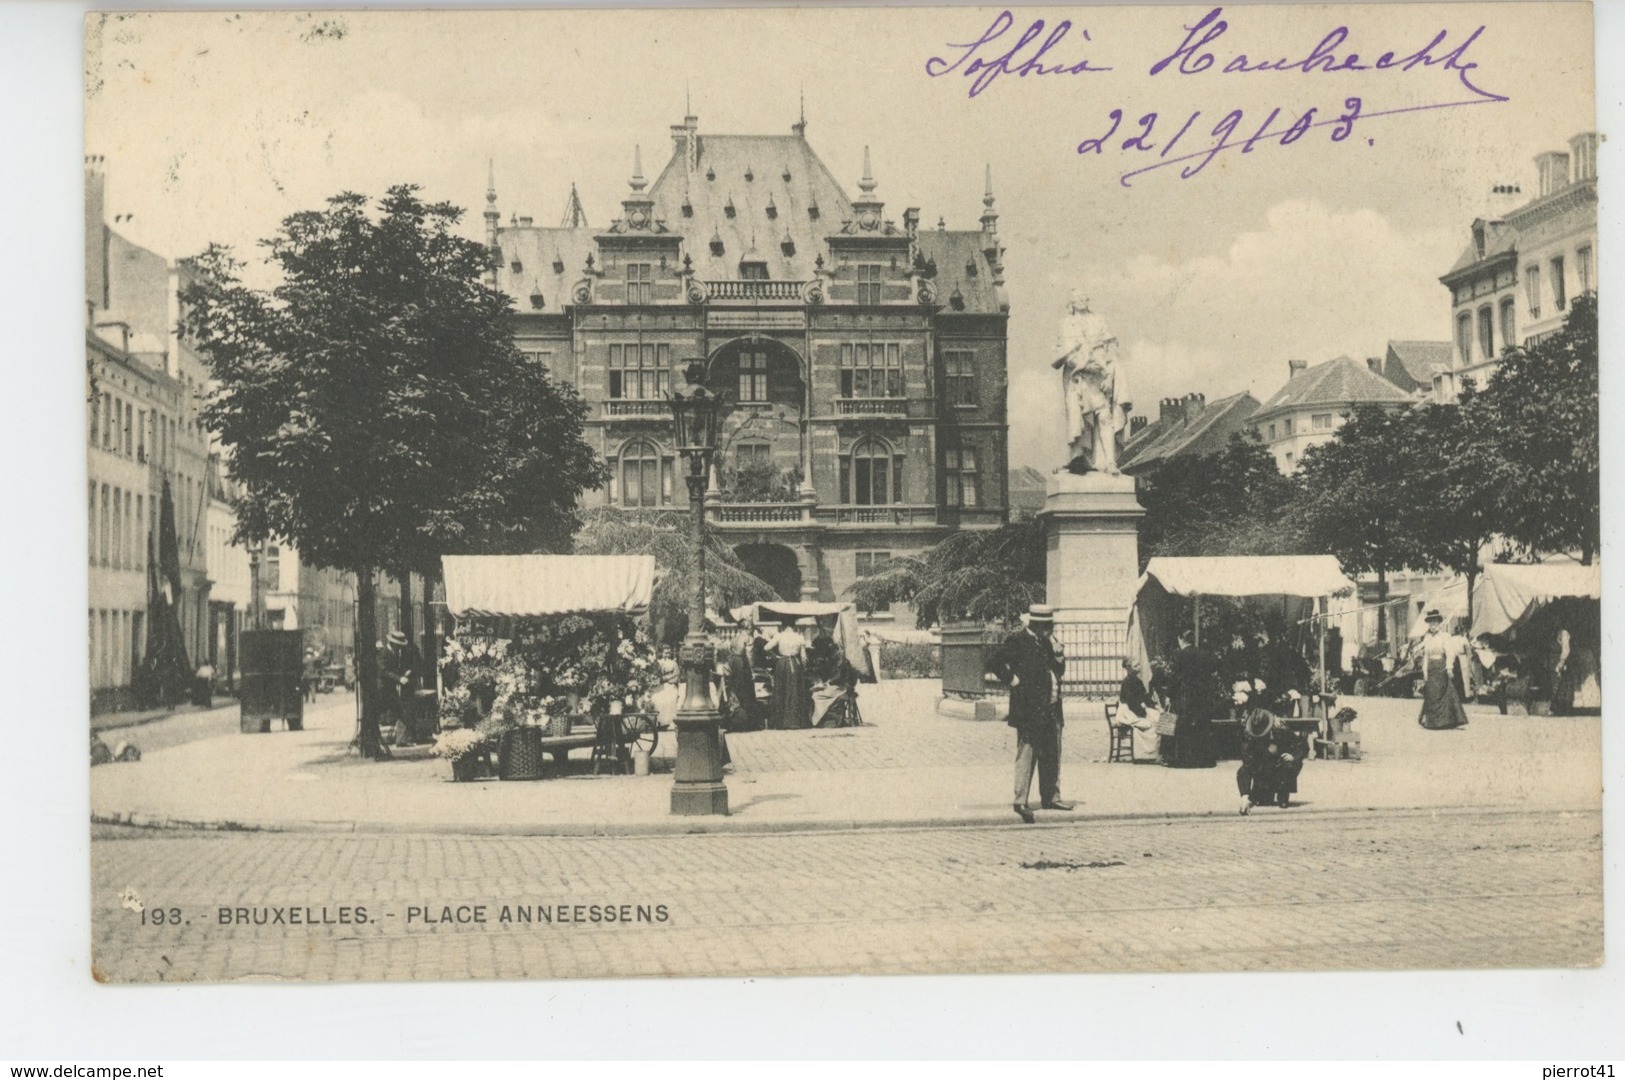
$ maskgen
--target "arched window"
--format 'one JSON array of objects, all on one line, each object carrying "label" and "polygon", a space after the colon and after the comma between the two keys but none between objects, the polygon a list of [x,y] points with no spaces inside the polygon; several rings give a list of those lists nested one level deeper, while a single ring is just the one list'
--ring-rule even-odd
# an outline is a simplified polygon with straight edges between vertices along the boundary
[{"label": "arched window", "polygon": [[1470,366],[1473,362],[1472,351],[1472,319],[1470,314],[1463,312],[1458,316],[1457,335],[1457,346],[1459,357],[1459,361],[1462,366]]},{"label": "arched window", "polygon": [[1487,361],[1495,358],[1493,318],[1490,307],[1486,305],[1480,308],[1478,314],[1478,328],[1482,358]]},{"label": "arched window", "polygon": [[1512,346],[1516,340],[1515,305],[1513,298],[1507,297],[1501,301],[1499,310],[1500,318],[1500,330],[1503,347]]},{"label": "arched window", "polygon": [[865,438],[853,446],[849,469],[850,476],[846,501],[861,505],[883,505],[901,501],[901,465],[894,458],[889,447],[879,439]]},{"label": "arched window", "polygon": [[628,507],[653,507],[671,502],[671,472],[665,465],[657,447],[648,441],[639,440],[628,444],[621,451],[616,472],[620,505]]}]

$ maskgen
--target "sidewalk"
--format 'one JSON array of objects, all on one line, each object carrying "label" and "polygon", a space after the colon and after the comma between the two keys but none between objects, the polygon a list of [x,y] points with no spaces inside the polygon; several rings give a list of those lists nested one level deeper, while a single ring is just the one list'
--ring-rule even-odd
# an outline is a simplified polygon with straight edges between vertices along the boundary
[{"label": "sidewalk", "polygon": [[[586,751],[576,751],[569,775],[533,782],[451,782],[449,764],[413,747],[382,763],[365,761],[347,751],[355,720],[343,710],[321,710],[308,718],[306,731],[214,737],[151,753],[141,761],[93,768],[90,798],[94,820],[140,825],[240,829],[539,835],[641,834],[1014,824],[1008,796],[1015,735],[1003,724],[947,719],[934,714],[936,682],[902,681],[862,688],[863,729],[749,733],[731,737],[730,817],[681,818],[669,814],[673,734],[663,731],[652,776],[587,776]],[[1601,808],[1600,718],[1505,717],[1475,708],[1465,730],[1430,732],[1415,725],[1416,701],[1351,698],[1366,754],[1361,762],[1313,761],[1306,765],[1293,809],[1255,809],[1254,820],[1332,811],[1507,808],[1595,811]],[[1039,812],[1040,822],[1236,814],[1234,763],[1190,771],[1106,762],[1105,720],[1087,717],[1068,721],[1062,775],[1064,797],[1078,802],[1076,813]]]},{"label": "sidewalk", "polygon": [[170,707],[161,707],[148,710],[108,712],[90,715],[91,730],[98,733],[142,726],[151,723],[182,716],[222,713],[228,710],[236,710],[239,701],[234,697],[220,695],[215,697],[213,705],[208,710],[189,703]]}]

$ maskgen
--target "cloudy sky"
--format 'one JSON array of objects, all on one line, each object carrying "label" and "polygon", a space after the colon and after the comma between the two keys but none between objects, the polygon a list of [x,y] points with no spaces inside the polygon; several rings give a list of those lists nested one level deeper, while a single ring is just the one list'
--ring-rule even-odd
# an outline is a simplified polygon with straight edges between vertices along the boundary
[{"label": "cloudy sky", "polygon": [[[999,76],[972,97],[967,59],[935,78],[990,28],[1000,9],[240,14],[180,13],[95,17],[87,26],[86,152],[107,157],[110,215],[131,239],[175,257],[220,240],[248,253],[286,215],[344,189],[375,193],[404,180],[471,210],[467,231],[478,236],[488,160],[494,159],[501,210],[555,224],[574,181],[596,226],[614,217],[639,143],[651,178],[669,156],[669,130],[690,100],[702,133],[787,133],[804,94],[809,141],[853,195],[867,144],[889,217],[918,205],[924,223],[976,228],[986,165],[992,166],[1009,278],[1012,462],[1046,469],[1059,462],[1063,435],[1051,346],[1069,292],[1083,289],[1124,344],[1135,400],[1150,413],[1160,397],[1190,392],[1270,394],[1284,380],[1288,359],[1380,355],[1389,339],[1448,339],[1449,300],[1436,278],[1454,262],[1497,182],[1534,190],[1533,156],[1595,126],[1590,13],[1583,5],[1456,4],[1432,6],[1225,8],[1223,32],[1187,57],[1196,73],[1150,69],[1177,49],[1208,8],[1018,8],[1010,30],[974,53],[992,63],[1037,18],[1047,26],[1008,66],[1019,67],[1065,18],[1074,22],[1042,62],[1110,71]],[[1412,56],[1443,33],[1428,55],[1441,62],[1358,72],[1222,71],[1230,62],[1301,61],[1339,26],[1348,32],[1324,66]],[[1153,164],[1181,127],[1177,156],[1213,146],[1215,124],[1239,109],[1232,142],[1266,131],[1249,152],[1230,148],[1186,180],[1174,164],[1120,183],[1121,174]],[[1358,96],[1365,116],[1338,142],[1324,124],[1281,146],[1281,134],[1313,107],[1315,122],[1334,119]],[[1080,141],[1106,136],[1114,108],[1125,117],[1101,153],[1078,154]],[[1121,149],[1151,112],[1150,150]]]}]

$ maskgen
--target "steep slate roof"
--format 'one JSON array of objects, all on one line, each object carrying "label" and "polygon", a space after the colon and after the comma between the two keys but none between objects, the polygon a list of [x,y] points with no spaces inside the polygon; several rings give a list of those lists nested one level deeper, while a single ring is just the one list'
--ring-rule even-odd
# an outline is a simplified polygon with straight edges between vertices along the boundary
[{"label": "steep slate roof", "polygon": [[1434,373],[1449,369],[1453,348],[1449,341],[1389,341],[1387,360],[1400,368],[1403,374],[1420,386],[1432,387]]},{"label": "steep slate roof", "polygon": [[[670,157],[643,196],[651,202],[655,228],[639,235],[676,237],[700,280],[738,280],[742,256],[766,264],[769,280],[810,281],[820,254],[829,263],[827,239],[855,216],[851,198],[802,135],[715,135],[694,133],[695,161],[691,163],[685,147],[673,145]],[[614,230],[528,227],[499,224],[498,244],[502,251],[497,286],[515,298],[520,313],[560,313],[569,302],[569,289],[585,275],[585,256],[596,251],[596,238]],[[936,263],[938,302],[951,313],[950,299],[956,288],[965,302],[962,311],[998,313],[1001,309],[981,231],[920,228],[915,244],[921,256]],[[901,237],[902,208],[887,207],[884,215],[891,223],[872,235]],[[531,307],[530,295],[538,290],[545,300],[542,309]],[[712,237],[722,240],[723,255],[712,254]],[[886,187],[881,182],[872,198],[883,201]],[[563,262],[563,272],[554,272],[555,258]],[[517,258],[523,269],[510,269]]]},{"label": "steep slate roof", "polygon": [[[684,253],[692,257],[696,275],[705,280],[737,280],[741,257],[754,248],[775,280],[811,280],[816,257],[826,251],[823,239],[853,217],[851,200],[805,139],[795,134],[779,136],[697,135],[697,160],[691,170],[686,153],[675,151],[648,193],[654,204],[653,218],[684,238]],[[725,248],[722,257],[712,255],[711,237],[719,235]],[[781,245],[787,234],[794,242],[794,255],[786,255]],[[682,214],[685,199],[692,208],[692,218]],[[725,210],[731,200],[735,216],[730,218]],[[811,218],[809,210],[816,203],[818,218]]]},{"label": "steep slate roof", "polygon": [[1327,405],[1332,406],[1362,404],[1399,404],[1412,402],[1411,396],[1397,386],[1373,372],[1366,364],[1355,361],[1345,355],[1308,369],[1291,379],[1256,411],[1259,417],[1288,409]]},{"label": "steep slate roof", "polygon": [[1460,256],[1445,277],[1466,269],[1479,263],[1516,250],[1517,230],[1500,221],[1485,221],[1483,226],[1485,235],[1484,252],[1480,257],[1477,248],[1476,241],[1470,241]]},{"label": "steep slate roof", "polygon": [[983,250],[984,239],[981,231],[953,231],[921,228],[917,238],[917,248],[926,259],[935,261],[937,268],[937,298],[947,311],[957,310],[951,302],[956,289],[964,301],[965,312],[998,312],[1000,308],[998,291],[993,284],[994,272]]},{"label": "steep slate roof", "polygon": [[[501,225],[498,232],[500,259],[497,288],[513,297],[518,313],[560,314],[570,302],[569,289],[586,275],[585,261],[588,254],[596,252],[593,231],[589,229],[545,228]],[[542,308],[533,307],[530,296],[539,291],[545,301]],[[516,260],[522,268],[516,272],[511,267]]]},{"label": "steep slate roof", "polygon": [[1259,407],[1256,399],[1245,391],[1206,405],[1199,410],[1187,412],[1184,421],[1162,427],[1159,420],[1159,431],[1151,441],[1126,445],[1119,464],[1124,467],[1142,469],[1185,453],[1211,453],[1217,451],[1232,433],[1243,430],[1248,420]]}]

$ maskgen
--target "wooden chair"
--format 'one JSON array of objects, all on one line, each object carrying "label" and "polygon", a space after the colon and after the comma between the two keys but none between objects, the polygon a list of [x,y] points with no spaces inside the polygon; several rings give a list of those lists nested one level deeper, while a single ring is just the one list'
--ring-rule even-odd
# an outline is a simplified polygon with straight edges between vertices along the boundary
[{"label": "wooden chair", "polygon": [[1126,761],[1132,763],[1134,759],[1133,750],[1133,727],[1126,723],[1119,723],[1117,719],[1120,702],[1109,701],[1104,704],[1105,715],[1109,733],[1109,762]]}]

